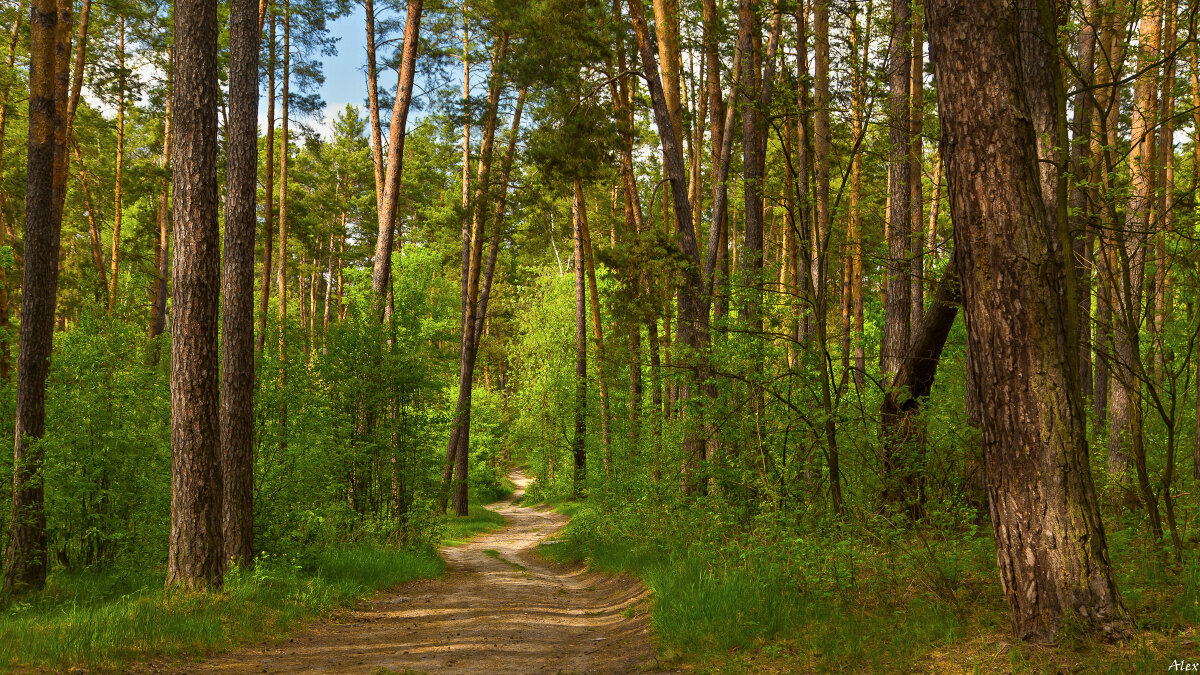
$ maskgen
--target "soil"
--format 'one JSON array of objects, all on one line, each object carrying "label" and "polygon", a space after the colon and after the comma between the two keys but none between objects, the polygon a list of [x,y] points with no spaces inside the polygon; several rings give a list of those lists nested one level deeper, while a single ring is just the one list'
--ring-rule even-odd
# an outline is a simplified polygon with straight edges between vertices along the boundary
[{"label": "soil", "polygon": [[534,548],[560,531],[569,518],[549,510],[515,505],[530,480],[518,472],[511,476],[519,488],[510,499],[488,506],[508,518],[507,527],[475,538],[465,544],[440,550],[447,563],[445,578],[405,584],[280,642],[243,649],[202,662],[153,668],[151,672],[244,674],[255,673],[477,673],[633,673],[655,668],[655,653],[650,639],[647,607],[648,591],[633,576],[601,574],[579,565],[560,565],[535,555]]}]

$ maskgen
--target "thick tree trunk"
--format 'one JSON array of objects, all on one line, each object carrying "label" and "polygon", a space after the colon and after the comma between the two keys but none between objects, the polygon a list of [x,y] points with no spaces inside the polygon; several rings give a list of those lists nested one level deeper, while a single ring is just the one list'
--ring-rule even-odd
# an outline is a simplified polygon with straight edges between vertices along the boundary
[{"label": "thick tree trunk", "polygon": [[29,128],[27,149],[25,245],[19,344],[13,487],[10,539],[5,558],[3,589],[8,594],[41,588],[45,584],[47,563],[47,541],[44,499],[43,455],[37,443],[45,431],[45,390],[52,348],[61,222],[53,207],[56,154],[62,146],[58,141],[64,111],[59,107],[56,93],[56,36],[65,30],[59,23],[59,11],[54,0],[32,0],[30,20]]},{"label": "thick tree trunk", "polygon": [[218,401],[218,315],[220,275],[219,258],[217,159],[217,6],[210,0],[178,0],[175,6],[176,64],[173,112],[176,117],[175,152],[173,171],[173,208],[176,239],[173,269],[171,384],[172,509],[167,585],[203,589],[221,586],[224,557],[222,541],[222,493]]},{"label": "thick tree trunk", "polygon": [[259,23],[256,0],[233,0],[230,18],[230,62],[226,208],[222,292],[222,342],[220,410],[224,559],[235,564],[245,565],[253,562],[254,320],[254,280],[257,179]]},{"label": "thick tree trunk", "polygon": [[1057,61],[1022,63],[1027,40],[1054,41],[1053,17],[1043,11],[1039,32],[1028,36],[1021,30],[1020,3],[1009,0],[927,0],[927,16],[935,68],[955,234],[973,372],[978,388],[989,496],[1001,581],[1009,605],[1012,630],[1019,639],[1052,642],[1068,616],[1100,635],[1116,638],[1132,627],[1116,589],[1088,463],[1082,399],[1079,395],[1076,354],[1067,350],[1074,338],[1069,333],[1068,261],[1063,259],[1067,241],[1062,229],[1046,221],[1033,117],[1023,91],[1023,68],[1057,69]]}]

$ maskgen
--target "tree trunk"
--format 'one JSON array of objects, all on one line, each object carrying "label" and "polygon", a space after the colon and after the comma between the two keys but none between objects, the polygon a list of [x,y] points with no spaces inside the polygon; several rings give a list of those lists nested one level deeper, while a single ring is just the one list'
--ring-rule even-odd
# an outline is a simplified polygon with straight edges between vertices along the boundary
[{"label": "tree trunk", "polygon": [[[7,383],[10,379],[11,357],[9,339],[10,319],[8,270],[0,268],[0,379]],[[25,8],[24,0],[18,0],[10,33],[6,66],[11,71],[13,67]],[[14,235],[12,224],[7,217],[7,192],[0,185],[0,246],[9,245]],[[7,81],[0,91],[0,147],[4,146],[8,119],[7,112],[10,101],[11,83]],[[0,176],[3,172],[3,153],[0,151]]]},{"label": "tree trunk", "polygon": [[[1070,229],[1073,235],[1073,255],[1079,299],[1079,366],[1081,393],[1086,399],[1094,395],[1091,361],[1091,251],[1090,240],[1095,229],[1088,197],[1088,184],[1091,174],[1090,138],[1092,130],[1092,92],[1082,91],[1075,96],[1071,158]],[[1077,86],[1081,89],[1090,88],[1094,83],[1095,65],[1096,27],[1098,20],[1098,0],[1085,0],[1083,6],[1084,19],[1080,25],[1077,48],[1079,76]]]},{"label": "tree trunk", "polygon": [[575,327],[575,378],[576,388],[574,404],[574,433],[572,443],[574,463],[573,494],[577,499],[585,495],[587,475],[585,438],[586,432],[587,378],[586,282],[583,259],[583,239],[582,226],[584,205],[580,178],[575,177],[573,185],[572,217],[574,249]]},{"label": "tree trunk", "polygon": [[474,366],[478,352],[476,317],[479,300],[483,239],[487,223],[486,206],[489,202],[490,188],[490,173],[502,86],[499,68],[505,59],[509,37],[506,33],[497,46],[490,79],[487,116],[482,136],[478,162],[475,200],[470,215],[471,227],[463,230],[462,252],[462,277],[460,281],[461,319],[459,397],[443,474],[443,486],[447,488],[454,477],[454,503],[456,515],[464,516],[468,514],[468,485],[467,481],[470,420]]},{"label": "tree trunk", "polygon": [[234,0],[230,12],[230,62],[226,208],[222,292],[222,340],[220,412],[224,559],[238,565],[253,563],[254,320],[254,281],[257,175],[258,66],[260,33],[256,0]]},{"label": "tree trunk", "polygon": [[925,433],[924,423],[919,414],[921,405],[931,392],[942,351],[957,314],[961,300],[956,259],[951,258],[929,310],[923,317],[921,326],[913,335],[912,343],[884,398],[880,411],[880,433],[883,449],[885,480],[883,499],[885,503],[907,513],[911,519],[923,518],[925,501],[924,479]]},{"label": "tree trunk", "polygon": [[[707,356],[709,337],[707,285],[701,273],[701,263],[694,230],[691,225],[691,209],[686,188],[686,178],[681,150],[675,141],[676,135],[662,87],[641,0],[629,0],[630,14],[653,106],[655,121],[660,131],[665,172],[671,184],[676,224],[675,241],[680,254],[692,264],[686,266],[677,290],[678,314],[678,329],[675,341],[680,345],[681,365],[687,376],[680,393],[681,407],[685,415],[696,415],[686,406],[694,395],[715,396],[715,390],[705,383],[708,371]],[[688,420],[684,427],[684,452],[689,462],[698,463],[703,460],[707,444],[702,420]],[[685,476],[685,484],[691,481]]]},{"label": "tree trunk", "polygon": [[603,447],[603,462],[606,475],[611,475],[612,452],[611,443],[611,417],[607,384],[604,372],[605,358],[604,341],[592,243],[582,193],[580,196],[581,208],[580,212],[583,243],[584,264],[588,283],[589,301],[592,317],[592,328],[595,347],[596,377],[599,391],[601,410],[601,431]]},{"label": "tree trunk", "polygon": [[395,236],[396,213],[401,185],[404,143],[407,119],[411,103],[423,0],[408,0],[396,95],[389,130],[389,147],[381,200],[378,209],[378,232],[375,252],[372,285],[375,301],[375,317],[381,323],[384,319],[386,292],[390,285],[391,267],[391,253]]},{"label": "tree trunk", "polygon": [[[1110,430],[1108,448],[1109,470],[1114,473],[1124,473],[1131,452],[1136,463],[1141,463],[1139,456],[1144,453],[1141,399],[1142,384],[1137,375],[1139,369],[1135,361],[1141,358],[1139,334],[1142,326],[1146,247],[1148,243],[1155,187],[1155,122],[1157,103],[1157,69],[1154,65],[1159,56],[1159,44],[1161,32],[1161,7],[1155,2],[1143,7],[1139,33],[1138,69],[1145,70],[1136,80],[1131,126],[1130,189],[1125,225],[1114,230],[1118,267],[1112,270],[1117,301],[1113,308],[1112,325],[1115,350],[1112,372],[1115,381],[1110,391],[1109,414]],[[1148,511],[1152,508],[1152,494],[1143,493]]]},{"label": "tree trunk", "polygon": [[30,24],[29,127],[27,151],[25,244],[19,343],[13,489],[10,538],[5,558],[3,589],[6,593],[19,593],[44,587],[47,569],[47,540],[44,498],[43,453],[37,445],[45,430],[45,391],[52,345],[61,221],[53,209],[55,164],[61,145],[57,139],[64,111],[56,104],[57,35],[67,30],[59,24],[59,11],[54,0],[32,0]]},{"label": "tree trunk", "polygon": [[381,206],[383,202],[384,164],[381,143],[381,125],[379,107],[377,55],[374,0],[364,0],[364,8],[366,28],[366,46],[368,101],[368,107],[370,119],[371,145],[377,206]]},{"label": "tree trunk", "polygon": [[122,190],[123,186],[125,131],[125,91],[126,87],[125,64],[125,48],[126,18],[122,15],[118,22],[118,99],[116,123],[116,149],[114,199],[114,217],[111,254],[111,283],[108,289],[108,307],[111,312],[115,307],[118,290],[119,268],[119,248],[123,214],[123,199]]},{"label": "tree trunk", "polygon": [[[149,330],[151,340],[164,332],[166,323],[169,272],[170,266],[171,209],[170,188],[170,181],[164,178],[161,183],[157,199],[156,212],[157,240],[155,250],[155,258],[157,277],[152,283],[152,312]],[[167,88],[168,92],[163,125],[163,146],[160,166],[165,174],[172,170],[172,113],[174,57],[173,52],[168,58]],[[153,356],[153,362],[157,364],[158,354],[156,346]]]},{"label": "tree trunk", "polygon": [[287,322],[287,288],[286,269],[288,234],[288,194],[289,128],[290,124],[289,105],[290,68],[291,64],[290,39],[291,16],[289,0],[283,0],[282,16],[283,28],[282,78],[280,97],[280,163],[278,201],[278,249],[276,267],[276,283],[278,327],[278,369],[277,388],[279,392],[278,417],[279,451],[286,450],[288,438],[288,411],[286,390],[287,360],[286,344]]},{"label": "tree trunk", "polygon": [[889,53],[889,134],[890,150],[888,170],[887,234],[888,256],[886,264],[886,297],[884,311],[883,341],[880,351],[882,380],[887,381],[897,372],[907,350],[910,339],[911,286],[909,278],[911,270],[909,259],[910,246],[911,170],[910,122],[911,88],[911,21],[910,0],[892,0],[892,29]]},{"label": "tree trunk", "polygon": [[1017,638],[1051,643],[1069,615],[1092,632],[1112,638],[1126,634],[1132,627],[1116,589],[1088,463],[1083,409],[1068,319],[1066,240],[1061,229],[1046,221],[1032,112],[1023,93],[1023,68],[1047,69],[1054,81],[1057,59],[1022,64],[1021,54],[1037,55],[1023,43],[1035,39],[1055,43],[1052,13],[1043,9],[1038,33],[1027,35],[1021,28],[1019,3],[1003,0],[927,0],[927,16],[938,89],[938,98],[968,337],[979,395],[988,488],[1001,582],[1009,605],[1012,630]]},{"label": "tree trunk", "polygon": [[[912,13],[912,43],[910,78],[910,92],[909,139],[911,147],[909,175],[910,195],[910,257],[911,261],[910,284],[910,339],[915,341],[923,324],[925,280],[923,202],[923,143],[924,99],[923,76],[924,38],[922,30],[922,18],[919,10]],[[914,0],[914,5],[919,5],[922,0]]]},{"label": "tree trunk", "polygon": [[167,585],[201,590],[221,586],[224,557],[222,542],[222,485],[218,412],[218,290],[220,286],[217,166],[217,6],[209,0],[178,0],[175,6],[176,64],[173,112],[176,117],[175,152],[173,171],[173,208],[176,239],[173,269],[171,384],[172,509]]},{"label": "tree trunk", "polygon": [[265,200],[263,212],[264,228],[263,257],[260,286],[259,321],[256,347],[256,351],[261,354],[265,347],[274,254],[273,249],[274,217],[275,104],[276,96],[275,90],[276,50],[276,12],[272,4],[269,21],[267,79],[268,83],[267,90],[266,159],[265,163],[264,190]]}]

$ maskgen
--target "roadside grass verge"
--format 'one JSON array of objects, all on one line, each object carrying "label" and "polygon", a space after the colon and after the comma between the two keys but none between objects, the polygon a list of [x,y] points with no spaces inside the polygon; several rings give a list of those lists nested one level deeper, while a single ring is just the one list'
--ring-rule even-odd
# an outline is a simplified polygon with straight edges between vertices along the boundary
[{"label": "roadside grass verge", "polygon": [[476,536],[503,528],[508,522],[504,516],[477,503],[469,503],[467,517],[458,517],[451,514],[446,516],[442,538],[443,545],[452,546],[464,544]]},{"label": "roadside grass verge", "polygon": [[164,572],[129,573],[61,572],[51,575],[46,590],[37,596],[0,605],[0,670],[116,669],[133,662],[160,656],[194,656],[282,636],[303,621],[351,604],[375,591],[418,578],[441,576],[445,564],[431,546],[406,550],[391,550],[367,547],[337,548],[298,557],[260,557],[252,569],[234,569],[227,575],[224,588],[217,592],[187,592],[163,590]]},{"label": "roadside grass verge", "polygon": [[1196,615],[1200,613],[1200,564],[1194,551],[1181,570],[1158,555],[1147,561],[1147,542],[1114,535],[1112,554],[1127,604],[1143,630],[1116,646],[1064,630],[1055,648],[1013,642],[1009,628],[1007,607],[999,588],[990,533],[969,531],[938,538],[901,528],[884,537],[844,526],[803,537],[784,537],[774,528],[735,530],[714,527],[699,516],[646,517],[654,509],[570,502],[556,507],[575,516],[560,537],[537,548],[539,555],[561,562],[583,561],[602,571],[636,573],[652,591],[651,623],[657,639],[660,666],[687,665],[698,673],[871,672],[968,672],[991,673],[1091,672],[1110,673],[1163,671],[1176,659],[1200,661]]}]

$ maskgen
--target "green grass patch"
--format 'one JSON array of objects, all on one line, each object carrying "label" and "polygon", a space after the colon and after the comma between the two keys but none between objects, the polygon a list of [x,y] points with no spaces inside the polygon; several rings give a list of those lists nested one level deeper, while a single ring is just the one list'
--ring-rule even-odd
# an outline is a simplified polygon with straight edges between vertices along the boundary
[{"label": "green grass patch", "polygon": [[508,521],[504,516],[477,503],[470,503],[467,517],[458,517],[451,514],[445,517],[442,544],[453,546],[465,543],[478,535],[494,531],[505,527]]},{"label": "green grass patch", "polygon": [[25,669],[112,668],[156,656],[193,655],[228,649],[282,635],[302,621],[346,605],[377,590],[415,579],[440,576],[445,564],[431,547],[409,550],[365,548],[335,549],[300,557],[261,557],[253,569],[232,569],[221,592],[200,593],[163,590],[163,574],[116,575],[91,572],[53,574],[44,593],[0,608],[0,669]]}]

